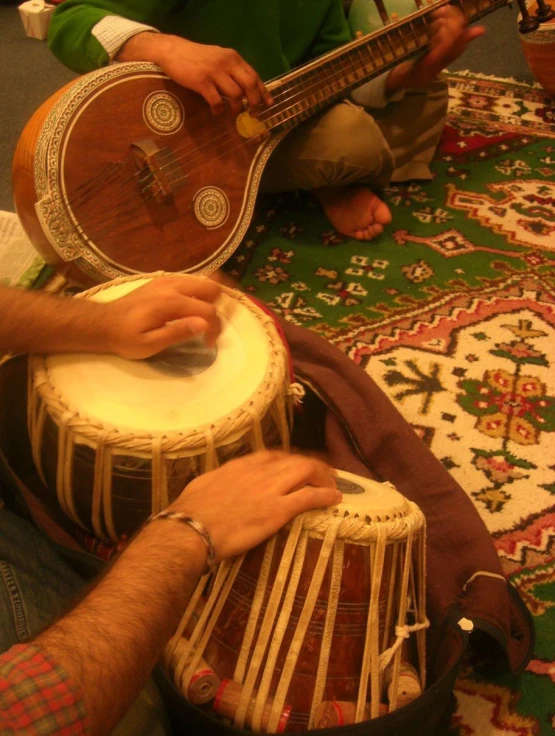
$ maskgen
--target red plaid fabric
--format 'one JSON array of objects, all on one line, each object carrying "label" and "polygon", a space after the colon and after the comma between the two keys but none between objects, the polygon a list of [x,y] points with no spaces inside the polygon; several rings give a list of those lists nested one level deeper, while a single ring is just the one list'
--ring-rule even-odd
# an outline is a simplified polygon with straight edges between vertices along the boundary
[{"label": "red plaid fabric", "polygon": [[78,690],[64,669],[52,661],[38,648],[32,645],[16,645],[0,656],[0,733],[4,736],[15,733],[19,736],[26,734],[40,735],[55,734],[59,736],[72,736],[88,733],[88,722],[84,706]]}]

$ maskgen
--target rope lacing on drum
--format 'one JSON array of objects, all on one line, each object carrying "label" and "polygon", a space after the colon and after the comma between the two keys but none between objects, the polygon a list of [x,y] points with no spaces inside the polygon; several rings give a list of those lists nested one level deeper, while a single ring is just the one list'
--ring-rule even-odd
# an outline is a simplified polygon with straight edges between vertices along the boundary
[{"label": "rope lacing on drum", "polygon": [[[243,728],[249,716],[249,729],[260,732],[263,715],[268,718],[266,732],[275,732],[284,708],[299,656],[317,605],[324,576],[328,574],[328,594],[323,632],[310,711],[309,729],[314,726],[314,718],[324,696],[340,594],[346,538],[351,543],[366,544],[371,579],[365,641],[356,709],[356,721],[362,720],[369,701],[371,717],[378,716],[384,670],[390,666],[391,710],[397,707],[398,687],[403,643],[412,633],[416,634],[420,675],[415,673],[420,685],[424,685],[425,643],[422,635],[429,624],[425,614],[424,570],[425,566],[425,540],[423,514],[415,505],[408,502],[406,514],[369,524],[365,519],[348,514],[342,516],[335,508],[306,513],[294,519],[290,527],[276,574],[270,577],[276,548],[276,536],[266,546],[233,678],[242,687],[233,721],[236,727]],[[220,567],[212,584],[208,599],[191,634],[188,655],[182,655],[173,675],[176,683],[184,693],[218,623],[218,619],[240,567],[227,560]],[[298,617],[292,617],[310,538],[322,538],[307,592],[303,593],[302,608]],[[202,591],[206,591],[206,582],[202,581],[188,607],[167,655],[167,661],[185,629]],[[269,702],[279,656],[283,664],[269,713],[265,710]],[[388,612],[383,614],[379,601],[386,591]],[[290,642],[284,656],[282,649],[284,640]],[[386,650],[379,652],[394,637],[394,641]],[[413,559],[419,565],[417,573],[413,568]],[[408,625],[407,617],[411,617],[416,622]]]},{"label": "rope lacing on drum", "polygon": [[287,390],[287,396],[291,397],[293,403],[296,407],[301,404],[305,396],[305,390],[303,386],[299,382],[295,382],[290,384]]},{"label": "rope lacing on drum", "polygon": [[409,639],[411,633],[415,633],[427,629],[430,625],[429,621],[425,616],[423,621],[412,625],[396,626],[395,629],[395,641],[393,645],[381,653],[379,659],[379,666],[380,674],[384,672],[390,664],[396,652],[402,645],[404,640]]},{"label": "rope lacing on drum", "polygon": [[[357,543],[364,543],[375,542],[378,537],[378,531],[382,526],[386,528],[389,541],[395,541],[406,538],[408,534],[422,528],[425,522],[423,514],[417,505],[407,500],[407,510],[401,515],[393,515],[389,518],[380,519],[377,514],[368,521],[363,517],[348,513],[339,520],[337,539],[344,539]],[[305,513],[303,523],[305,528],[315,535],[324,536],[332,518],[341,513],[340,509],[331,508]]]},{"label": "rope lacing on drum", "polygon": [[[259,425],[266,416],[276,418],[283,449],[289,448],[289,427],[285,404],[291,401],[299,401],[304,391],[299,384],[289,385],[285,347],[278,334],[273,319],[261,312],[250,299],[223,286],[221,290],[249,311],[264,326],[268,343],[268,363],[265,376],[249,400],[249,411],[240,405],[216,423],[198,427],[195,431],[169,432],[158,436],[146,431],[122,431],[82,412],[76,406],[70,406],[51,376],[49,368],[49,359],[43,355],[32,355],[29,362],[30,392],[28,418],[33,457],[40,478],[47,485],[42,466],[42,446],[45,423],[48,418],[58,425],[63,441],[58,449],[57,485],[60,504],[69,516],[86,528],[92,526],[96,535],[103,537],[107,534],[116,542],[117,538],[112,511],[111,486],[111,456],[127,454],[152,457],[153,506],[158,510],[168,503],[167,477],[171,470],[169,462],[182,456],[206,457],[205,470],[218,466],[217,449],[246,436],[250,431],[257,449],[265,444],[265,429]],[[96,451],[95,473],[91,519],[80,520],[73,499],[71,468],[75,445],[87,444]],[[118,278],[107,284],[102,284],[79,294],[74,298],[88,299],[109,288],[130,282],[150,280],[167,274],[160,272]]]}]

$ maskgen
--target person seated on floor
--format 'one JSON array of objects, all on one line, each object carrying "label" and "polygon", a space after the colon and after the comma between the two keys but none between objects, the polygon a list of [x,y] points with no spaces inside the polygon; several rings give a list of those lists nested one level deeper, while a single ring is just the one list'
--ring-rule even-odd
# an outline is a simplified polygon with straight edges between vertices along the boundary
[{"label": "person seated on floor", "polygon": [[[0,505],[0,711],[0,733],[86,733],[110,735],[143,688],[169,640],[206,565],[243,552],[268,538],[296,515],[309,509],[339,503],[342,494],[335,488],[334,471],[319,460],[277,452],[262,452],[234,460],[192,481],[167,510],[176,514],[175,518],[151,518],[97,584],[89,590],[75,608],[39,633],[46,610],[63,605],[65,596],[75,596],[84,583],[54,545],[28,521]],[[108,351],[127,358],[144,358],[200,332],[213,341],[220,329],[214,305],[220,286],[209,280],[165,276],[111,303],[61,299],[45,294],[0,287],[0,348],[21,351]],[[152,686],[143,698],[142,709],[118,734],[168,734]]]},{"label": "person seated on floor", "polygon": [[[55,10],[49,30],[49,45],[55,56],[76,72],[87,72],[113,61],[149,61],[158,64],[171,79],[203,96],[216,115],[222,112],[225,97],[235,111],[241,110],[244,97],[253,111],[273,103],[264,83],[296,66],[352,40],[341,0],[250,0],[239,3],[228,0],[207,3],[200,0],[144,1],[138,4],[124,0],[66,0]],[[406,61],[356,90],[349,99],[302,123],[286,136],[270,157],[263,176],[262,189],[267,191],[308,190],[319,200],[330,223],[340,233],[365,241],[378,236],[391,221],[390,208],[374,193],[392,182],[433,178],[429,168],[447,116],[447,85],[437,75],[463,52],[469,43],[484,32],[484,27],[468,28],[461,10],[447,5],[434,12],[428,52],[415,61]]]}]

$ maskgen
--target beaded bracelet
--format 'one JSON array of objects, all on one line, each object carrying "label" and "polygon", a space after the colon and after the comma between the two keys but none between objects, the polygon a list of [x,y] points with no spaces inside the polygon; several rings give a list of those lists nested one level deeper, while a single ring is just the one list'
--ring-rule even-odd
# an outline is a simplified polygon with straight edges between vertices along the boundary
[{"label": "beaded bracelet", "polygon": [[172,511],[163,511],[149,517],[148,523],[161,519],[166,519],[179,521],[188,525],[199,535],[205,544],[207,549],[207,561],[206,566],[202,574],[205,575],[212,571],[214,563],[215,553],[213,543],[210,535],[204,525],[188,516],[182,512]]}]

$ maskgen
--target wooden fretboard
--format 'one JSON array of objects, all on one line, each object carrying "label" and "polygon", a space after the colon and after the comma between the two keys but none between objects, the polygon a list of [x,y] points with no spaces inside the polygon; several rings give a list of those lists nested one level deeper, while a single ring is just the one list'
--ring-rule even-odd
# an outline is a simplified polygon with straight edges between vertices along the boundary
[{"label": "wooden fretboard", "polygon": [[[276,130],[287,130],[344,97],[355,88],[424,50],[429,42],[431,34],[431,13],[438,8],[448,4],[450,0],[441,0],[421,7],[408,17],[394,22],[389,21],[385,27],[341,47],[282,76],[269,86],[276,100],[271,114],[263,120],[268,128]],[[509,5],[509,0],[462,0],[461,5],[469,22],[474,22],[498,8]],[[378,4],[383,20],[389,20],[382,3]]]}]

